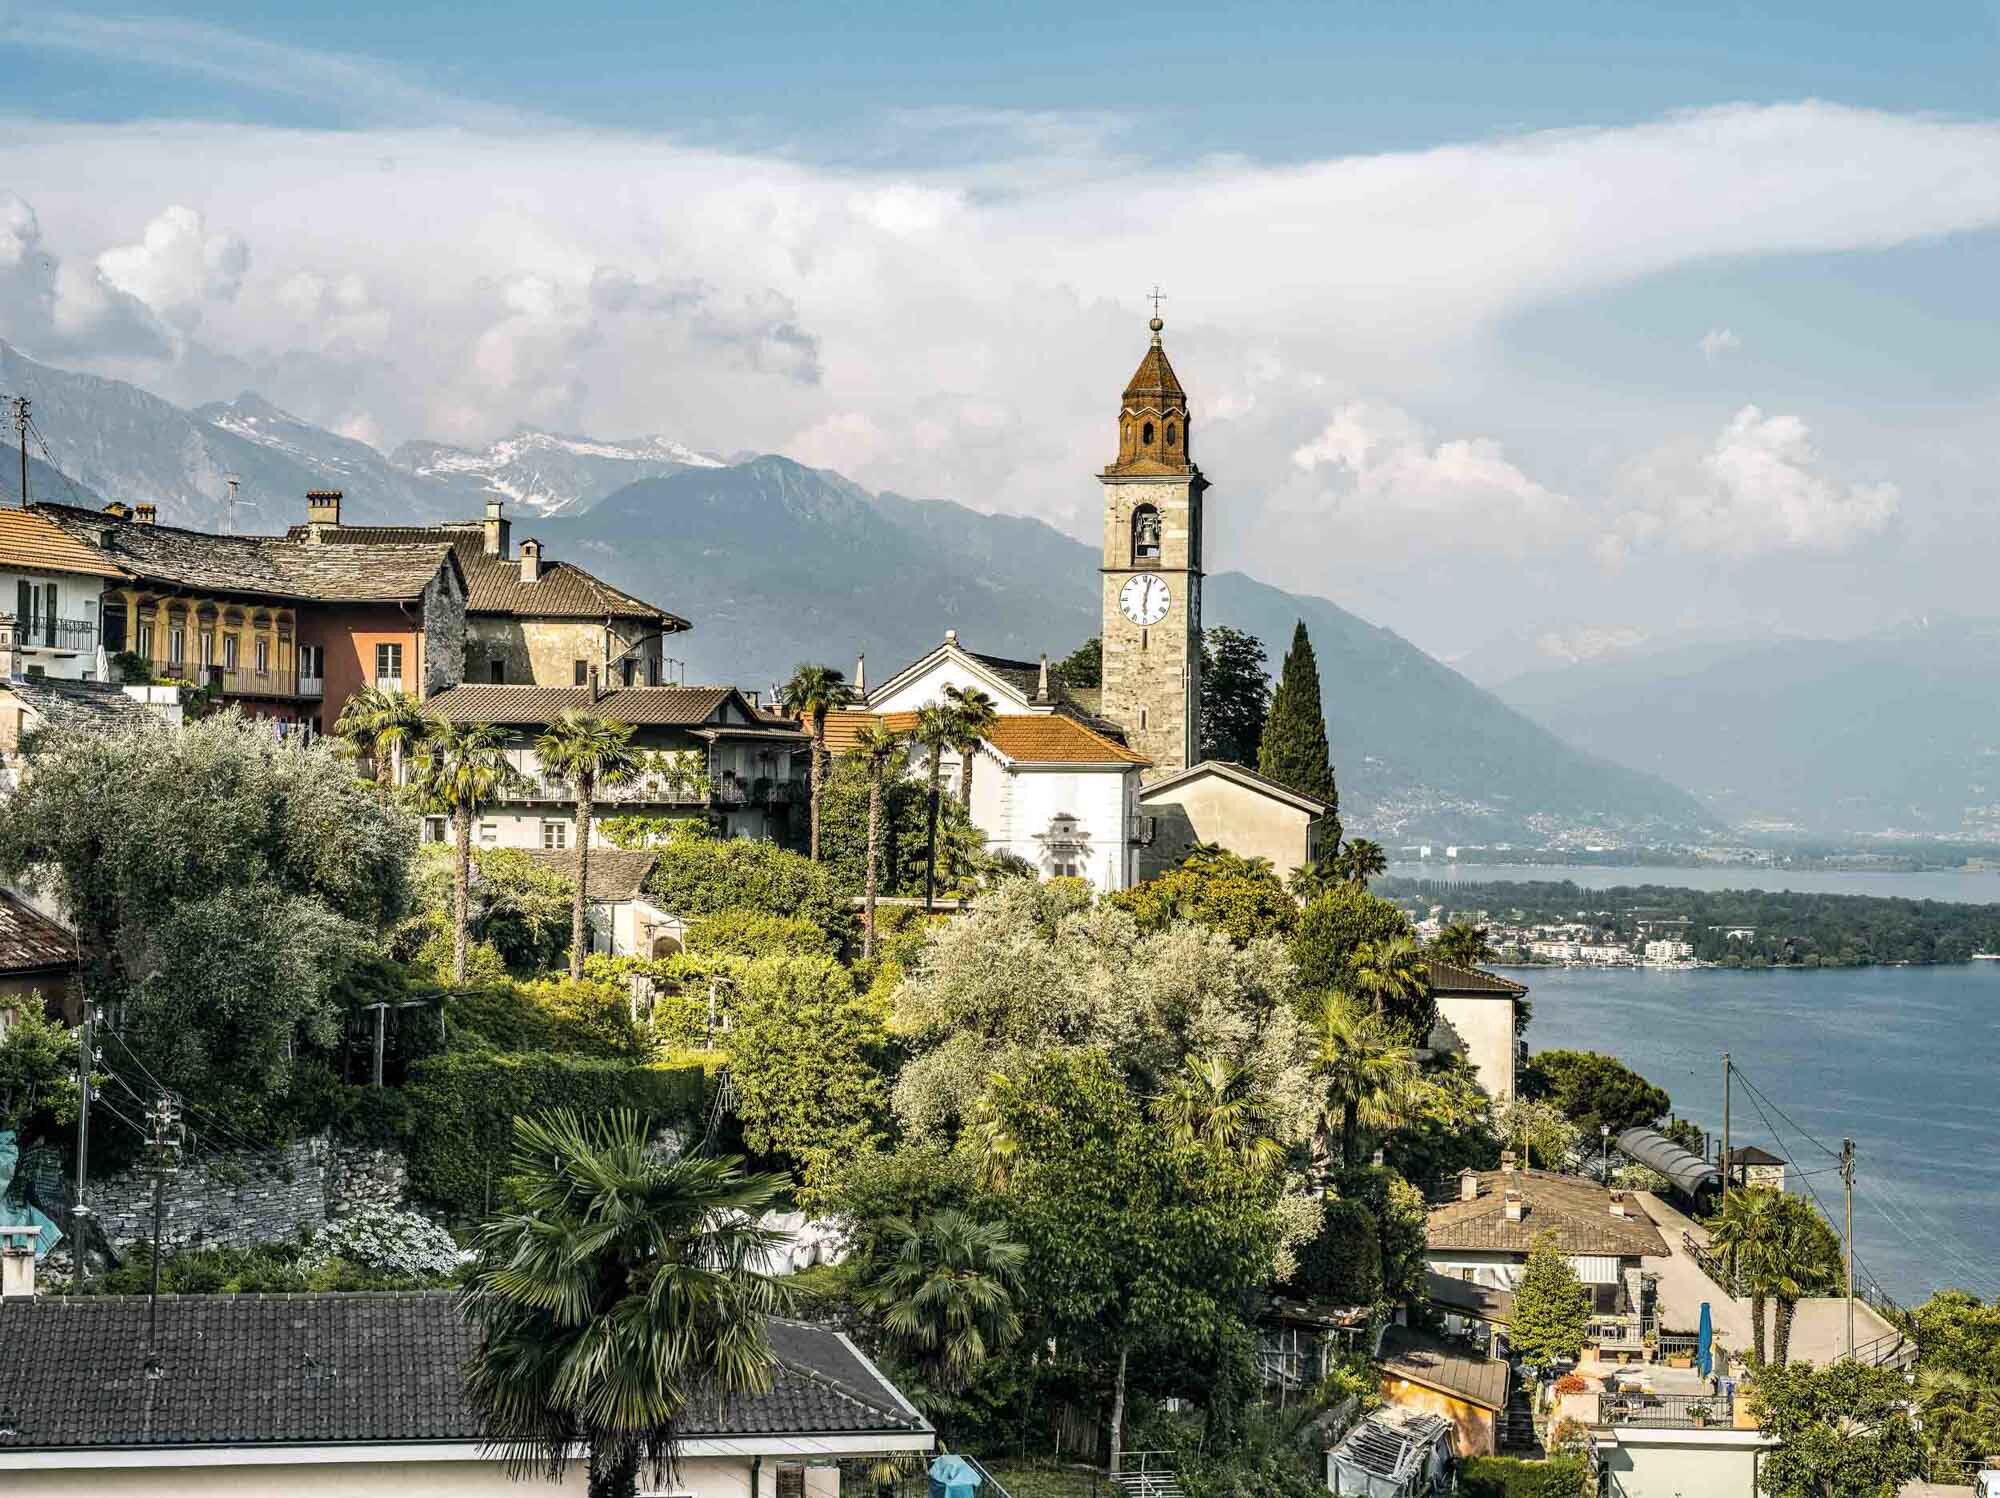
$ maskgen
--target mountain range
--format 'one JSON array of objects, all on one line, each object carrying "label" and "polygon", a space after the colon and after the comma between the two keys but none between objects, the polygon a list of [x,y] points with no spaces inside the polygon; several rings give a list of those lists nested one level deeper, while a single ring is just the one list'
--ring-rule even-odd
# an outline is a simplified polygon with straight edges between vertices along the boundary
[{"label": "mountain range", "polygon": [[1500,697],[1577,747],[1656,773],[1667,773],[1701,797],[1714,819],[1755,830],[1835,837],[1876,834],[2000,839],[2000,621],[1937,616],[1859,639],[1798,639],[1689,646],[1523,674],[1495,689]]},{"label": "mountain range", "polygon": [[[846,666],[864,653],[877,680],[936,645],[949,627],[972,649],[1003,656],[1059,658],[1098,631],[1098,552],[1036,519],[979,513],[950,501],[872,492],[841,476],[771,455],[728,461],[662,437],[611,442],[522,430],[482,451],[408,442],[391,455],[308,423],[252,395],[187,411],[122,382],[50,369],[0,343],[0,388],[29,394],[60,473],[37,478],[36,497],[70,499],[68,479],[108,500],[157,502],[163,522],[271,533],[301,517],[307,488],[341,487],[352,521],[468,519],[488,497],[534,512],[527,524],[551,550],[696,623],[667,644],[689,679],[766,686],[807,658]],[[1320,598],[1285,592],[1235,572],[1204,580],[1204,619],[1257,635],[1276,666],[1300,618],[1314,641],[1349,829],[1397,842],[1678,840],[1706,832],[1714,819],[1700,803],[1662,778],[1581,751],[1404,640]],[[228,513],[226,477],[239,477],[237,512]]]}]

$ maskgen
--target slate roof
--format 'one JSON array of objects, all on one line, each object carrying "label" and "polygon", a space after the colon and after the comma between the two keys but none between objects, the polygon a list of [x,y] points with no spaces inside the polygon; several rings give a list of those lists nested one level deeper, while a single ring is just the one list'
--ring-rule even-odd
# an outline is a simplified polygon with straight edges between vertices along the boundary
[{"label": "slate roof", "polygon": [[1494,1411],[1505,1408],[1510,1368],[1506,1361],[1462,1349],[1415,1329],[1392,1325],[1385,1329],[1377,1362],[1385,1375],[1404,1379]]},{"label": "slate roof", "polygon": [[1765,1166],[1784,1165],[1788,1162],[1772,1153],[1754,1145],[1734,1147],[1730,1152],[1729,1157],[1731,1165],[1754,1166]]},{"label": "slate roof", "polygon": [[1522,997],[1529,992],[1528,988],[1507,978],[1479,969],[1460,966],[1429,957],[1429,989],[1432,994]]},{"label": "slate roof", "polygon": [[89,546],[74,537],[46,517],[20,508],[0,508],[0,566],[29,571],[76,573],[113,579],[124,575],[122,571]]},{"label": "slate roof", "polygon": [[459,570],[451,545],[435,535],[427,543],[386,546],[358,554],[335,548],[305,547],[279,537],[220,535],[122,518],[105,512],[43,503],[35,511],[142,582],[197,592],[319,602],[406,602],[418,599],[443,567]]},{"label": "slate roof", "polygon": [[670,633],[691,628],[688,621],[611,586],[575,564],[544,558],[536,582],[523,582],[518,558],[486,553],[483,529],[479,522],[458,522],[434,527],[342,526],[322,529],[318,543],[306,543],[307,527],[292,526],[286,540],[324,547],[379,547],[420,542],[451,544],[468,582],[468,612],[544,618],[627,618],[645,620]]},{"label": "slate roof", "polygon": [[[482,1429],[467,1403],[459,1370],[475,1346],[477,1332],[463,1320],[456,1291],[411,1293],[161,1296],[160,1304],[161,1378],[146,1378],[148,1301],[143,1296],[11,1299],[0,1306],[0,1449],[479,1441]],[[769,1332],[778,1367],[767,1394],[697,1405],[682,1430],[688,1438],[767,1435],[924,1434],[929,1428],[842,1336],[802,1323],[773,1321]]]},{"label": "slate roof", "polygon": [[1293,806],[1315,817],[1323,815],[1330,809],[1328,803],[1296,791],[1237,762],[1221,760],[1203,760],[1181,771],[1150,783],[1141,793],[1141,801],[1158,798],[1161,792],[1206,775],[1216,775]]},{"label": "slate roof", "polygon": [[163,721],[152,710],[114,684],[43,677],[0,678],[0,689],[31,709],[49,726],[76,728],[88,731],[110,731]]},{"label": "slate roof", "polygon": [[0,889],[0,973],[16,974],[69,968],[76,961],[76,944],[72,934],[4,889]]},{"label": "slate roof", "polygon": [[[1618,1256],[1667,1256],[1668,1246],[1635,1197],[1626,1197],[1633,1216],[1619,1218],[1610,1213],[1610,1190],[1586,1179],[1537,1170],[1516,1170],[1510,1177],[1498,1170],[1478,1173],[1479,1193],[1474,1201],[1451,1201],[1428,1212],[1426,1242],[1430,1250],[1462,1249],[1527,1254],[1538,1234],[1554,1231],[1558,1248],[1566,1254]],[[1521,1221],[1510,1221],[1505,1215],[1504,1194],[1508,1184],[1520,1189],[1527,1207]]]},{"label": "slate roof", "polygon": [[614,687],[593,699],[592,688],[466,683],[448,688],[428,701],[428,709],[449,721],[543,727],[571,708],[590,712],[613,721],[642,726],[691,726],[706,723],[736,691],[727,686]]},{"label": "slate roof", "polygon": [[1504,1326],[1512,1323],[1514,1298],[1512,1292],[1485,1286],[1434,1271],[1426,1271],[1426,1296],[1433,1304],[1469,1317]]},{"label": "slate roof", "polygon": [[[643,893],[644,880],[658,862],[658,853],[639,850],[608,849],[592,847],[587,872],[587,899],[613,903],[634,900]],[[527,854],[538,866],[573,878],[576,851],[530,849]]]}]

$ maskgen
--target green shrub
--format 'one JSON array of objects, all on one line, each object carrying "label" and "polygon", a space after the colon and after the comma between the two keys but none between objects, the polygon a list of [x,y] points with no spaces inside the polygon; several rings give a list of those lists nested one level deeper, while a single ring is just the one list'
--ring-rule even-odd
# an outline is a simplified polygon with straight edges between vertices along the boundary
[{"label": "green shrub", "polygon": [[[426,1274],[400,1274],[373,1269],[335,1256],[309,1267],[298,1244],[272,1244],[243,1248],[174,1248],[162,1259],[160,1288],[164,1294],[274,1294],[316,1291],[407,1290],[437,1287],[451,1283],[455,1271]],[[151,1246],[142,1242],[130,1246],[118,1267],[90,1276],[87,1282],[72,1287],[69,1293],[100,1295],[143,1295],[151,1288]]]},{"label": "green shrub", "polygon": [[1297,1250],[1298,1267],[1290,1287],[1312,1302],[1340,1306],[1368,1306],[1383,1296],[1381,1228],[1373,1213],[1360,1202],[1335,1198],[1326,1201],[1321,1229],[1315,1238]]},{"label": "green shrub", "polygon": [[835,955],[838,945],[824,928],[802,917],[772,914],[752,908],[735,908],[695,919],[686,924],[684,947],[690,954],[720,954],[753,958],[782,953]]},{"label": "green shrub", "polygon": [[1464,1462],[1459,1475],[1459,1498],[1587,1498],[1589,1473],[1586,1463],[1577,1456],[1561,1456],[1540,1462],[1508,1457],[1471,1457]]},{"label": "green shrub", "polygon": [[458,1052],[431,1057],[413,1068],[407,1090],[415,1117],[408,1144],[411,1186],[417,1196],[463,1218],[482,1214],[497,1197],[511,1157],[513,1118],[567,1106],[587,1114],[623,1107],[634,1109],[657,1124],[687,1131],[698,1128],[704,1112],[705,1080],[699,1068],[664,1068],[613,1060],[580,1058],[543,1052],[501,1053]]},{"label": "green shrub", "polygon": [[587,978],[579,983],[560,977],[517,982],[508,979],[455,991],[447,1000],[447,1023],[458,1045],[507,1051],[557,1051],[596,1057],[638,1057],[647,1049],[641,1030],[632,1020],[629,990],[621,981]]},{"label": "green shrub", "polygon": [[770,843],[745,839],[722,841],[678,840],[659,847],[657,861],[646,881],[646,891],[666,910],[687,920],[742,908],[807,921],[839,939],[851,922],[826,868]]}]

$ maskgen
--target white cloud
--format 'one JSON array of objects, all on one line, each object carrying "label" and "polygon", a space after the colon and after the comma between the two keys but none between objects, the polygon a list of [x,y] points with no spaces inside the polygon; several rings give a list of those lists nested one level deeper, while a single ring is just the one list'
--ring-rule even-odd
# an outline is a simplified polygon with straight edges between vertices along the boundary
[{"label": "white cloud", "polygon": [[1713,364],[1724,355],[1742,348],[1742,339],[1732,330],[1726,327],[1709,329],[1700,339],[1697,346],[1705,358]]},{"label": "white cloud", "polygon": [[1630,626],[1587,625],[1542,632],[1535,640],[1537,653],[1546,658],[1574,664],[1626,653],[1645,643],[1650,637],[1645,630]]},{"label": "white cloud", "polygon": [[173,326],[188,330],[197,325],[210,303],[230,301],[237,293],[249,264],[249,248],[238,234],[209,231],[200,212],[177,203],[169,206],[146,225],[139,243],[106,250],[97,256],[97,267],[108,283],[140,301]]},{"label": "white cloud", "polygon": [[1740,556],[1769,551],[1838,551],[1886,528],[1897,514],[1901,495],[1895,483],[1851,481],[1830,473],[1804,422],[1795,415],[1768,415],[1752,404],[1740,409],[1710,444],[1671,443],[1629,464],[1621,477],[1620,493],[1630,504],[1616,530],[1621,541]]},{"label": "white cloud", "polygon": [[1408,413],[1387,406],[1356,402],[1337,408],[1322,432],[1292,453],[1293,467],[1317,482],[1303,498],[1306,508],[1338,508],[1337,528],[1344,533],[1423,540],[1441,550],[1472,546],[1520,550],[1562,539],[1575,527],[1575,503],[1525,474],[1493,439],[1482,437],[1437,440]]}]

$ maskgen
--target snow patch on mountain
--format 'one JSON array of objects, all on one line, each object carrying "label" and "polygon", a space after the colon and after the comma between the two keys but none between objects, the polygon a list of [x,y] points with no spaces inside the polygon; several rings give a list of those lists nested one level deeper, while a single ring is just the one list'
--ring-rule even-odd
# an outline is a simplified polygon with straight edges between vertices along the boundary
[{"label": "snow patch on mountain", "polygon": [[406,442],[391,459],[415,476],[441,481],[463,492],[506,499],[540,515],[582,511],[626,483],[692,468],[722,468],[725,461],[668,437],[655,435],[623,440],[605,440],[523,428],[479,451],[430,442]]}]

